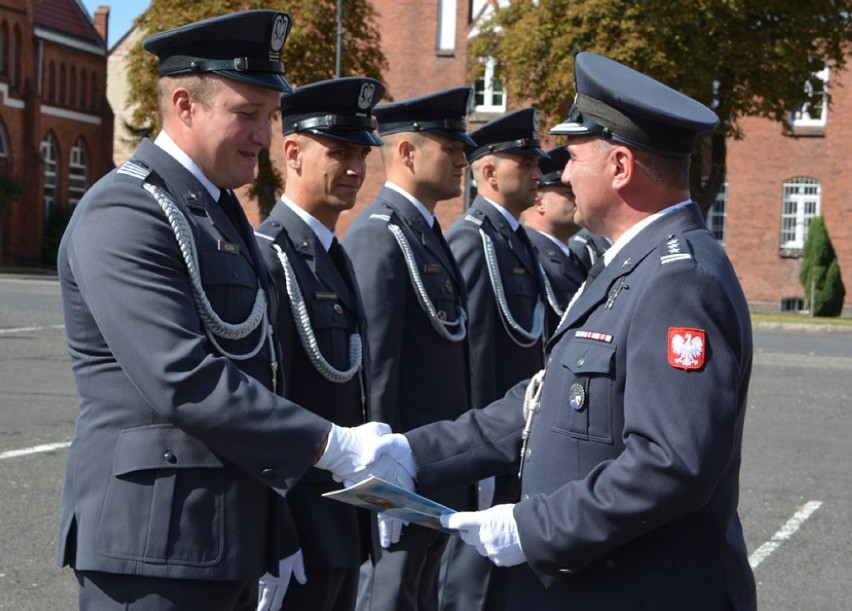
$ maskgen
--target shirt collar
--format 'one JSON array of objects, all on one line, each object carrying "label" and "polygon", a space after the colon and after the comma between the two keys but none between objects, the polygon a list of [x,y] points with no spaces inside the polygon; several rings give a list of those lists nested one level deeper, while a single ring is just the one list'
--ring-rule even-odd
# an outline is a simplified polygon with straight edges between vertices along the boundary
[{"label": "shirt collar", "polygon": [[536,228],[532,228],[526,227],[527,230],[532,229],[548,239],[562,251],[568,258],[572,257],[571,251],[567,244],[559,240],[554,236],[546,232],[540,230]]},{"label": "shirt collar", "polygon": [[435,219],[434,215],[416,198],[401,187],[390,181],[386,181],[384,186],[398,193],[407,199],[421,214],[427,222],[430,228],[432,227]]},{"label": "shirt collar", "polygon": [[174,141],[163,129],[155,139],[154,143],[171,156],[194,176],[210,194],[214,201],[218,201],[221,190],[207,178],[199,167]]},{"label": "shirt collar", "polygon": [[668,207],[636,223],[626,231],[605,251],[604,256],[606,266],[613,260],[620,250],[624,247],[640,232],[646,227],[664,216],[691,204],[691,200],[686,200]]},{"label": "shirt collar", "polygon": [[510,226],[513,231],[517,231],[520,224],[518,220],[507,210],[503,207],[492,200],[484,196],[481,197],[496,209],[505,219]]},{"label": "shirt collar", "polygon": [[332,243],[336,235],[319,221],[285,195],[281,195],[281,201],[302,220],[303,220],[314,233],[326,251],[330,249]]}]

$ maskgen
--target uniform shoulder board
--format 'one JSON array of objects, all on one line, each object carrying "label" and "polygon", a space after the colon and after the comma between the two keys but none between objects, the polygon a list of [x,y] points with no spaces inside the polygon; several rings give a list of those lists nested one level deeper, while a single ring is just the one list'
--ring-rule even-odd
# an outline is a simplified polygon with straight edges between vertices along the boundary
[{"label": "uniform shoulder board", "polygon": [[477,217],[472,214],[467,214],[464,218],[465,221],[472,223],[478,226],[481,226],[483,222],[482,219]]},{"label": "uniform shoulder board", "polygon": [[693,259],[689,243],[684,236],[670,234],[661,242],[659,251],[660,253],[660,260],[661,266],[679,261],[689,260]]},{"label": "uniform shoulder board", "polygon": [[391,219],[391,215],[389,214],[372,213],[369,218],[374,219],[385,222],[385,223],[389,223]]},{"label": "uniform shoulder board", "polygon": [[131,159],[131,160],[125,162],[119,166],[116,172],[118,176],[130,177],[131,179],[143,182],[151,175],[152,171],[150,168],[138,163]]}]

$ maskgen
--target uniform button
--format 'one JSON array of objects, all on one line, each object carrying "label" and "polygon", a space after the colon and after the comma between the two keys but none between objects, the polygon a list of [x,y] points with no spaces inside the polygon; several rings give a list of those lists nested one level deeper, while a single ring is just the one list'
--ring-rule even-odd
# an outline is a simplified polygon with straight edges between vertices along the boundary
[{"label": "uniform button", "polygon": [[177,459],[175,455],[171,449],[169,449],[165,451],[163,455],[163,459],[167,462],[171,464],[175,464],[177,461]]},{"label": "uniform button", "polygon": [[531,449],[529,448],[527,448],[525,452],[525,459],[526,461],[530,461],[531,459]]},{"label": "uniform button", "polygon": [[235,269],[233,269],[231,273],[233,278],[236,279],[239,277],[239,272]]},{"label": "uniform button", "polygon": [[529,494],[524,494],[523,496],[523,500],[529,500],[530,498]]},{"label": "uniform button", "polygon": [[343,309],[341,305],[339,304],[335,304],[333,308],[335,313],[339,315],[343,313]]},{"label": "uniform button", "polygon": [[603,561],[603,566],[607,569],[613,570],[616,566],[616,562],[614,559],[608,558]]},{"label": "uniform button", "polygon": [[267,468],[263,470],[261,474],[262,476],[263,477],[267,479],[271,479],[275,478],[277,474],[275,470],[271,468]]},{"label": "uniform button", "polygon": [[539,413],[541,410],[541,403],[540,401],[535,404],[534,411],[535,413]]},{"label": "uniform button", "polygon": [[581,357],[577,359],[576,364],[578,367],[582,367],[585,363],[585,358],[586,357],[582,356]]}]

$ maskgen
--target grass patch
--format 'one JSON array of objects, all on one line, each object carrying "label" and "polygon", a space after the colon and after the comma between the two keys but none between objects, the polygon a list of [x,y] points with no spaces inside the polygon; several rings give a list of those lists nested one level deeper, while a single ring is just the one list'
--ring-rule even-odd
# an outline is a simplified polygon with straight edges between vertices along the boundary
[{"label": "grass patch", "polygon": [[765,313],[751,312],[752,322],[781,323],[789,323],[801,325],[831,325],[844,326],[852,328],[852,318],[834,317],[813,317],[807,314],[789,313],[781,313],[777,312]]}]

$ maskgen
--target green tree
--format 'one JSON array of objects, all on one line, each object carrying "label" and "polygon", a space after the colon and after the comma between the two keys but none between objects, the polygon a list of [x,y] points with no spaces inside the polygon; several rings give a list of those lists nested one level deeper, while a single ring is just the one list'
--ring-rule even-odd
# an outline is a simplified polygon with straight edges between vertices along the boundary
[{"label": "green tree", "polygon": [[[293,27],[282,52],[282,59],[288,67],[287,78],[295,86],[335,77],[337,37],[337,0],[152,0],[148,9],[136,19],[135,26],[141,29],[143,39],[151,34],[191,22],[244,9],[280,9],[293,18]],[[368,0],[345,0],[343,7],[342,75],[361,75],[381,79],[382,71],[387,68],[387,61],[381,50],[375,12]],[[157,96],[157,59],[139,44],[129,52],[127,65],[129,85],[127,104],[137,104],[133,117],[133,130],[138,134],[156,133],[161,129]],[[258,175],[250,190],[252,196],[257,197],[261,216],[266,216],[282,189],[282,175],[270,164],[268,152],[259,157]]]},{"label": "green tree", "polygon": [[829,237],[823,217],[819,216],[811,220],[804,246],[799,278],[805,292],[805,306],[813,316],[839,316],[842,311],[845,295],[845,288],[841,277],[836,255]]},{"label": "green tree", "polygon": [[746,116],[758,116],[784,123],[790,111],[808,100],[805,83],[812,86],[811,102],[820,105],[823,83],[813,75],[828,62],[832,69],[843,69],[852,36],[852,12],[847,0],[595,0],[515,0],[483,25],[470,50],[471,68],[475,76],[481,68],[477,58],[495,57],[504,86],[513,98],[530,100],[543,110],[543,124],[551,125],[565,117],[575,94],[573,82],[573,52],[590,51],[609,56],[674,87],[713,108],[721,118],[721,126],[696,148],[710,156],[710,175],[706,183],[701,183],[701,163],[693,163],[692,192],[705,214],[725,179],[726,136],[741,137],[736,120]]}]

